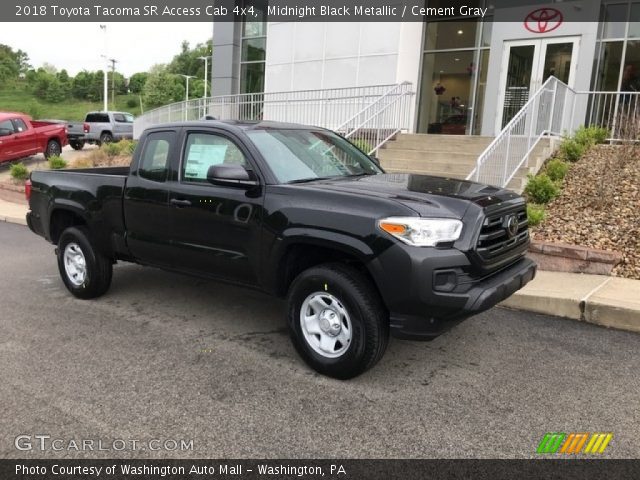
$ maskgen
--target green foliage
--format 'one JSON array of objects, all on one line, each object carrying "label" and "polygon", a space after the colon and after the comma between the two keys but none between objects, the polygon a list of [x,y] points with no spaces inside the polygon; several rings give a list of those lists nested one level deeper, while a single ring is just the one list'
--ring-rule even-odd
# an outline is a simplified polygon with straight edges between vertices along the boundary
[{"label": "green foliage", "polygon": [[129,80],[129,91],[132,93],[141,94],[148,77],[148,73],[144,72],[139,72],[132,75]]},{"label": "green foliage", "polygon": [[372,150],[371,145],[366,141],[362,139],[354,139],[350,141],[363,152],[367,154]]},{"label": "green foliage", "polygon": [[29,67],[28,63],[29,59],[27,54],[20,50],[15,51],[10,47],[8,45],[0,44],[0,83],[6,85],[14,82],[18,80],[21,74],[25,73]]},{"label": "green foliage", "polygon": [[26,113],[34,119],[43,118],[42,112],[42,108],[37,102],[31,101],[33,102],[30,102],[25,110]]},{"label": "green foliage", "polygon": [[574,138],[566,138],[561,144],[559,148],[560,156],[566,161],[570,162],[574,162],[578,161],[585,152],[588,146],[577,142]]},{"label": "green foliage", "polygon": [[130,108],[134,108],[136,107],[138,102],[134,99],[133,98],[129,98],[126,103],[127,107]]},{"label": "green foliage", "polygon": [[528,180],[529,179],[524,191],[529,201],[540,204],[545,204],[549,202],[558,195],[559,191],[558,187],[545,172],[537,176],[528,175]]},{"label": "green foliage", "polygon": [[[181,50],[179,54],[175,56],[167,66],[167,73],[192,75],[199,79],[203,79],[205,64],[199,57],[208,57],[208,62],[207,67],[211,70],[211,57],[212,53],[210,40],[198,44],[192,49],[187,41],[183,41],[181,45]],[[190,88],[191,91],[191,83]]]},{"label": "green foliage", "polygon": [[99,148],[105,153],[107,157],[125,156],[132,155],[137,145],[137,141],[124,139],[120,141],[111,143],[104,144]]},{"label": "green foliage", "polygon": [[66,167],[67,163],[62,157],[58,156],[51,156],[48,160],[49,168],[52,169],[62,169]]},{"label": "green foliage", "polygon": [[569,164],[557,158],[553,158],[546,164],[545,171],[551,180],[555,182],[560,182],[565,178],[566,174],[569,169]]},{"label": "green foliage", "polygon": [[581,126],[575,133],[573,138],[577,143],[586,147],[592,146],[592,145],[605,143],[606,140],[609,136],[609,131],[605,128],[594,126],[587,127]]},{"label": "green foliage", "polygon": [[545,217],[545,213],[544,206],[531,203],[527,205],[527,213],[528,223],[530,227],[536,226],[542,222]]},{"label": "green foliage", "polygon": [[160,65],[153,67],[143,88],[143,98],[145,105],[149,108],[155,107],[183,100],[185,93],[184,81],[182,77],[168,72],[165,66]]},{"label": "green foliage", "polygon": [[10,173],[11,177],[17,180],[25,180],[29,177],[29,172],[26,166],[22,162],[10,165]]},{"label": "green foliage", "polygon": [[100,148],[103,150],[108,157],[114,157],[120,154],[120,148],[117,142],[112,142],[114,143],[106,143],[102,144]]}]

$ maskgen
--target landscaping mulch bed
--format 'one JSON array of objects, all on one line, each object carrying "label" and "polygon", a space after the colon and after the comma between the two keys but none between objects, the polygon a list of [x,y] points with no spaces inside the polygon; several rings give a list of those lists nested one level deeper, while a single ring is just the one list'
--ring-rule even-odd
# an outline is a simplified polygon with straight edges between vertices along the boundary
[{"label": "landscaping mulch bed", "polygon": [[572,165],[564,180],[561,194],[547,206],[545,220],[536,227],[532,228],[532,237],[536,240],[571,244],[618,252],[624,256],[622,262],[613,269],[613,275],[636,279],[640,279],[640,146],[601,146],[591,148],[579,161]]}]

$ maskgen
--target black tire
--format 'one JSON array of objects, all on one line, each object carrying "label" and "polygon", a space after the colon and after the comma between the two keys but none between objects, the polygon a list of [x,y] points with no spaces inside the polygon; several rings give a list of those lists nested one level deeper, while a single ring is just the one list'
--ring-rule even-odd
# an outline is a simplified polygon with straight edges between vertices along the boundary
[{"label": "black tire", "polygon": [[[69,227],[63,231],[59,240],[57,253],[59,273],[67,289],[75,296],[82,299],[89,299],[98,297],[107,292],[111,284],[113,265],[109,259],[95,250],[91,243],[88,231],[85,227]],[[84,258],[85,270],[83,278],[79,277],[72,278],[65,266],[65,252],[69,245],[72,252],[77,246]]]},{"label": "black tire", "polygon": [[47,146],[44,152],[44,155],[46,159],[47,159],[53,156],[58,156],[61,154],[62,150],[60,142],[58,140],[52,139],[47,144]]},{"label": "black tire", "polygon": [[[287,320],[292,341],[299,354],[308,365],[320,373],[338,379],[348,379],[358,376],[376,364],[384,354],[389,338],[389,323],[388,314],[377,291],[368,278],[359,271],[347,265],[333,263],[313,267],[301,273],[292,283],[287,296]],[[318,352],[308,341],[302,327],[301,311],[306,300],[316,295],[334,297],[347,312],[351,325],[351,338],[345,351],[336,358],[330,358]],[[315,308],[311,308],[316,316]]]},{"label": "black tire", "polygon": [[83,149],[85,142],[81,140],[74,140],[69,142],[70,145],[73,149],[78,151]]},{"label": "black tire", "polygon": [[104,144],[113,142],[113,137],[111,133],[107,132],[103,132],[100,136],[100,141],[99,139],[100,144]]}]

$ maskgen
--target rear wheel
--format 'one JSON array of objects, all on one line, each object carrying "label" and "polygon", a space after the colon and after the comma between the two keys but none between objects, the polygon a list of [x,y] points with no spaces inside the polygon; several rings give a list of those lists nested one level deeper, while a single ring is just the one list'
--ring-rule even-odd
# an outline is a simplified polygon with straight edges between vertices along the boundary
[{"label": "rear wheel", "polygon": [[95,250],[90,241],[88,230],[84,227],[70,227],[65,230],[60,237],[57,252],[59,272],[66,287],[74,296],[84,299],[96,298],[104,294],[109,288],[112,277],[112,262],[105,256]]},{"label": "rear wheel", "polygon": [[47,159],[53,156],[59,156],[61,153],[61,145],[59,141],[51,139],[47,144],[47,146],[44,152],[44,155]]},{"label": "rear wheel", "polygon": [[113,142],[113,137],[111,133],[107,132],[103,132],[100,136],[100,143],[102,144],[109,143]]},{"label": "rear wheel", "polygon": [[82,150],[85,144],[86,143],[82,140],[73,140],[69,142],[70,146],[75,150]]},{"label": "rear wheel", "polygon": [[377,291],[367,277],[354,268],[341,264],[326,264],[305,270],[296,278],[290,288],[287,300],[287,310],[289,330],[294,346],[305,362],[318,372],[328,376],[340,379],[350,379],[374,366],[383,355],[387,345],[389,336],[388,316]]}]

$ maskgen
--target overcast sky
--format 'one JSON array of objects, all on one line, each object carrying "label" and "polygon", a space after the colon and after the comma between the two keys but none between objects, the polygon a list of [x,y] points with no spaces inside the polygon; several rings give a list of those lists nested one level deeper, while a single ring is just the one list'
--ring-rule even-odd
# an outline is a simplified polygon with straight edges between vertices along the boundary
[{"label": "overcast sky", "polygon": [[[37,68],[47,61],[60,69],[64,68],[73,76],[83,69],[92,70],[102,69],[103,63],[100,58],[104,49],[104,36],[99,23],[0,23],[0,44],[6,44],[15,50],[19,48],[28,54],[32,65]],[[108,56],[117,60],[116,70],[127,76],[140,71],[146,71],[153,65],[159,63],[168,63],[180,50],[181,41],[186,40],[193,46],[200,42],[212,40],[212,23],[139,23],[107,23],[108,49]]]}]

